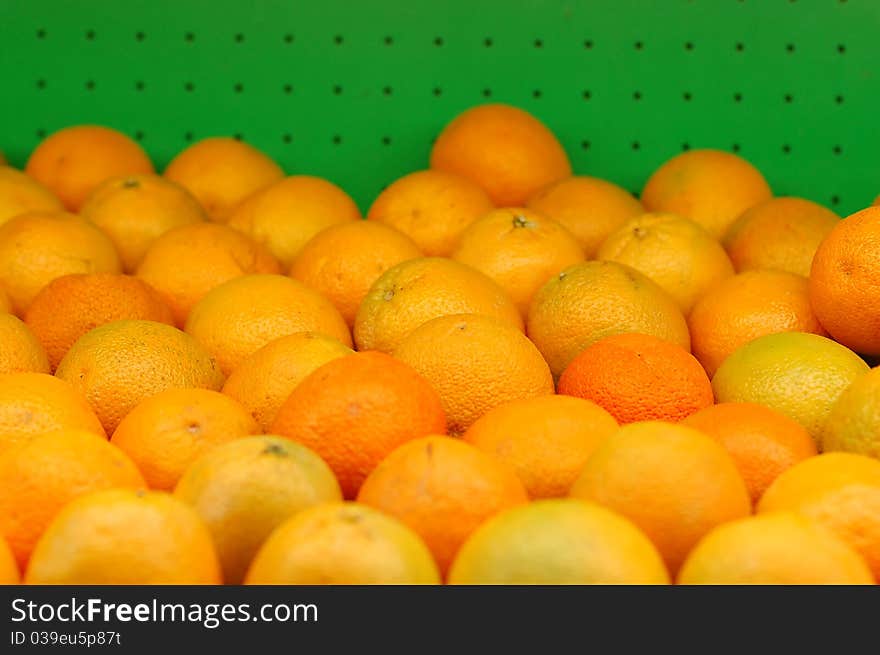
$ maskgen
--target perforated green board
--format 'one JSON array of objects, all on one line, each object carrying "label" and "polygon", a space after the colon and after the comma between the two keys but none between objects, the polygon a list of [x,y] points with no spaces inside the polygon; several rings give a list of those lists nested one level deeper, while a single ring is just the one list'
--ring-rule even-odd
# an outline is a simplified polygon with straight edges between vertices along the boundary
[{"label": "perforated green board", "polygon": [[880,191],[880,1],[876,0],[367,0],[269,0],[246,2],[223,0],[0,0],[0,147],[20,165],[42,135],[69,124],[96,122],[118,127],[139,139],[161,167],[189,141],[214,134],[238,135],[274,156],[289,171],[323,175],[347,188],[364,208],[383,186],[400,175],[426,165],[431,141],[450,118],[466,107],[486,101],[512,102],[537,114],[563,139],[577,172],[609,178],[637,192],[656,165],[684,148],[717,147],[740,152],[763,170],[777,193],[802,195],[835,207],[845,214],[864,206]]}]

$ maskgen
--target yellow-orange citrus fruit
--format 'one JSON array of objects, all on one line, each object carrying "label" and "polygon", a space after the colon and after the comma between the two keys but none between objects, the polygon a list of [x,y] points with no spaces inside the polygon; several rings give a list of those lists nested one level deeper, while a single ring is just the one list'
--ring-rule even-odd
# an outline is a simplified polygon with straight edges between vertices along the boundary
[{"label": "yellow-orange citrus fruit", "polygon": [[151,244],[161,235],[174,228],[204,221],[207,215],[194,197],[182,187],[158,175],[130,175],[107,180],[92,193],[80,210],[80,215],[99,227],[111,240],[119,253],[125,273],[134,273]]},{"label": "yellow-orange citrus fruit", "polygon": [[353,353],[351,349],[336,339],[314,332],[299,332],[273,340],[244,359],[230,374],[223,388],[223,393],[238,401],[254,418],[263,431],[267,431],[274,420],[280,407],[299,383],[320,366],[330,361]]},{"label": "yellow-orange citrus fruit", "polygon": [[0,314],[0,374],[29,372],[38,373],[51,373],[49,361],[45,350],[39,340],[28,326],[12,314]]},{"label": "yellow-orange citrus fruit", "polygon": [[189,335],[169,325],[144,320],[123,320],[99,326],[83,336],[73,345],[56,369],[56,376],[66,381],[86,397],[108,434],[112,434],[125,415],[144,399],[168,388],[203,388],[219,390],[224,382],[224,377],[215,361],[205,349]]},{"label": "yellow-orange citrus fruit", "polygon": [[852,384],[842,392],[832,407],[821,433],[821,444],[824,451],[841,451],[857,453],[880,459],[880,368],[875,368],[853,380]]},{"label": "yellow-orange citrus fruit", "polygon": [[510,401],[494,407],[473,423],[461,437],[465,440],[514,469],[532,499],[566,496],[592,453],[599,443],[617,430],[618,424],[610,414],[594,403],[578,398],[561,395],[547,395]]},{"label": "yellow-orange citrus fruit", "polygon": [[32,212],[15,217],[0,226],[0,283],[10,298],[14,312],[22,316],[38,292],[55,278],[68,274],[105,272],[116,273],[120,271],[120,261],[112,242],[98,228],[77,216],[63,212]]},{"label": "yellow-orange citrus fruit", "polygon": [[0,313],[11,313],[12,309],[11,301],[5,291],[0,286]]},{"label": "yellow-orange citrus fruit", "polygon": [[372,285],[385,271],[402,262],[421,257],[422,253],[414,242],[403,233],[374,221],[349,221],[324,230],[309,240],[296,257],[290,269],[290,276],[313,288],[331,301],[351,328],[360,305]]},{"label": "yellow-orange citrus fruit", "polygon": [[227,222],[229,226],[243,232],[267,248],[286,270],[308,241],[314,236],[329,227],[343,223],[361,220],[360,210],[348,194],[343,189],[328,181],[314,176],[298,175],[285,178],[246,198],[230,215]]},{"label": "yellow-orange citrus fruit", "polygon": [[663,561],[651,541],[630,521],[596,504],[573,499],[556,499],[539,501],[509,509],[491,518],[478,528],[462,546],[450,570],[449,584],[543,584],[669,584],[669,576]]},{"label": "yellow-orange citrus fruit", "polygon": [[246,275],[228,281],[208,292],[192,309],[186,323],[185,330],[202,344],[216,360],[224,374],[228,375],[248,356],[275,339],[302,331],[313,331],[325,334],[349,346],[352,342],[348,327],[334,306],[325,298],[300,282],[281,275]]},{"label": "yellow-orange citrus fruit", "polygon": [[725,524],[712,531],[691,552],[678,577],[678,583],[685,585],[708,584],[714,585],[729,584],[833,585],[872,584],[871,574],[862,558],[858,554],[830,532],[806,518],[789,513],[751,517]]},{"label": "yellow-orange citrus fruit", "polygon": [[451,434],[461,434],[489,410],[507,401],[554,393],[554,382],[548,366],[535,346],[518,330],[493,318],[474,314],[455,314],[434,319],[421,325],[404,338],[393,352],[395,357],[412,367],[439,392]]},{"label": "yellow-orange citrus fruit", "polygon": [[63,204],[54,194],[35,180],[24,173],[9,166],[0,165],[0,224],[20,214],[35,211],[59,211],[64,209]]},{"label": "yellow-orange citrus fruit", "polygon": [[811,263],[819,244],[840,221],[840,217],[833,211],[806,199],[791,197],[778,197],[763,202],[744,212],[728,229],[723,242],[737,272],[758,269],[772,269],[786,271],[806,277],[810,275]]},{"label": "yellow-orange citrus fruit", "polygon": [[17,563],[11,550],[4,538],[0,534],[0,585],[17,585],[20,581],[20,574]]},{"label": "yellow-orange citrus fruit", "polygon": [[520,208],[504,208],[495,210],[471,224],[461,235],[458,246],[452,254],[453,259],[484,273],[497,282],[514,302],[522,314],[526,316],[533,295],[548,279],[562,270],[584,260],[582,249],[571,233],[560,224],[539,214],[532,210]]},{"label": "yellow-orange citrus fruit", "polygon": [[193,306],[212,289],[226,281],[247,274],[275,274],[280,272],[280,266],[267,250],[243,234],[224,225],[203,222],[173,229],[156,239],[146,253],[137,270],[137,275],[161,293],[171,308],[178,326],[183,327]]},{"label": "yellow-orange citrus fruit", "polygon": [[454,249],[460,235],[472,222],[493,209],[492,201],[479,185],[465,177],[435,170],[426,170],[408,174],[389,185],[374,201],[367,214],[368,219],[394,228],[410,237],[426,256],[449,256]]},{"label": "yellow-orange citrus fruit", "polygon": [[200,203],[213,220],[225,221],[240,202],[252,194],[282,179],[285,173],[274,161],[254,147],[235,139],[226,137],[210,137],[188,146],[169,163],[164,172],[166,178],[186,188]]},{"label": "yellow-orange citrus fruit", "polygon": [[626,221],[645,213],[644,207],[630,192],[610,182],[598,178],[583,176],[574,176],[558,182],[539,191],[529,199],[526,206],[560,223],[572,233],[581,245],[587,258],[592,258],[603,241]]},{"label": "yellow-orange citrus fruit", "polygon": [[653,173],[642,191],[641,200],[646,209],[653,212],[669,212],[688,218],[701,225],[715,237],[720,239],[731,225],[743,212],[756,205],[771,198],[772,192],[762,174],[748,162],[737,155],[717,150],[702,149],[684,152],[670,159]]},{"label": "yellow-orange citrus fruit", "polygon": [[571,496],[597,502],[627,517],[646,533],[661,553],[671,573],[676,572],[690,550],[705,534],[718,525],[751,514],[751,503],[746,488],[733,460],[724,448],[711,438],[692,428],[672,423],[646,422],[627,425],[602,442],[593,453],[571,491]]},{"label": "yellow-orange citrus fruit", "polygon": [[367,478],[358,495],[358,500],[400,520],[420,535],[431,551],[442,573],[447,571],[460,547],[478,526],[492,516],[508,508],[528,502],[527,493],[516,475],[506,466],[468,443],[451,437],[429,436],[409,442],[393,451]]},{"label": "yellow-orange citrus fruit", "polygon": [[807,279],[792,273],[775,270],[754,270],[740,273],[721,282],[698,301],[688,317],[692,351],[711,377],[725,359],[742,346],[759,337],[782,332],[804,332],[828,336],[811,309]]},{"label": "yellow-orange citrus fruit", "polygon": [[577,355],[590,345],[604,337],[616,334],[635,332],[655,336],[675,343],[686,349],[690,350],[690,339],[686,322],[674,300],[656,284],[642,274],[627,266],[608,261],[589,261],[567,268],[544,284],[534,296],[527,320],[527,333],[547,361],[554,376],[558,377]]},{"label": "yellow-orange citrus fruit", "polygon": [[606,239],[597,252],[597,259],[613,261],[627,265],[641,272],[660,286],[674,299],[686,317],[698,300],[720,282],[734,274],[733,266],[721,245],[699,225],[692,221],[672,214],[645,214],[628,221]]},{"label": "yellow-orange citrus fruit", "polygon": [[521,206],[537,191],[571,175],[571,166],[566,152],[554,135],[540,120],[522,109],[502,104],[486,104],[471,108],[461,113],[446,126],[436,140],[431,151],[430,164],[432,169],[454,173],[469,178],[484,188],[497,206]]},{"label": "yellow-orange citrus fruit", "polygon": [[30,305],[25,315],[27,324],[46,349],[52,369],[56,368],[64,356],[77,339],[96,327],[116,320],[137,319],[173,324],[173,317],[170,309],[160,295],[146,283],[139,279],[116,273],[95,273],[66,275],[55,279],[40,291]]},{"label": "yellow-orange citrus fruit", "polygon": [[323,460],[311,450],[287,439],[274,436],[255,436],[235,440],[219,446],[195,460],[186,470],[174,490],[174,495],[194,508],[211,533],[223,571],[224,583],[240,585],[255,554],[272,531],[287,519],[313,505],[341,500],[340,488],[332,472]]},{"label": "yellow-orange citrus fruit", "polygon": [[289,519],[271,534],[256,556],[246,576],[245,583],[258,585],[271,584],[300,585],[439,584],[440,576],[430,552],[417,534],[395,519],[362,504],[348,502],[322,504],[302,511]]},{"label": "yellow-orange citrus fruit", "polygon": [[168,493],[115,489],[86,495],[71,502],[56,517],[38,542],[25,575],[26,584],[86,585],[107,584],[117,585],[172,584],[220,584],[221,578],[220,567],[208,531],[191,508]]},{"label": "yellow-orange citrus fruit", "polygon": [[122,451],[95,434],[74,429],[34,435],[31,439],[0,452],[0,529],[0,533],[8,542],[20,566],[24,567],[37,540],[60,509],[73,499],[88,492],[119,487],[135,489],[144,487],[145,483],[137,468]]},{"label": "yellow-orange citrus fruit", "polygon": [[378,350],[391,353],[410,332],[427,321],[442,316],[466,313],[485,315],[499,320],[521,330],[523,326],[522,317],[513,303],[501,287],[486,275],[472,268],[451,260],[434,257],[428,257],[406,261],[391,268],[376,280],[362,302],[355,319],[354,338],[359,350]]},{"label": "yellow-orange citrus fruit", "polygon": [[125,452],[138,467],[151,489],[172,490],[188,466],[200,456],[229,441],[258,433],[260,429],[248,412],[231,398],[215,391],[204,389],[167,389],[143,400],[131,410],[119,424],[111,438],[111,442]]},{"label": "yellow-orange citrus fruit", "polygon": [[26,173],[49,189],[72,211],[78,211],[92,191],[103,182],[112,177],[135,174],[150,174],[154,172],[153,164],[140,145],[122,133],[107,127],[91,125],[80,125],[62,129],[46,137],[30,155],[25,169]]}]

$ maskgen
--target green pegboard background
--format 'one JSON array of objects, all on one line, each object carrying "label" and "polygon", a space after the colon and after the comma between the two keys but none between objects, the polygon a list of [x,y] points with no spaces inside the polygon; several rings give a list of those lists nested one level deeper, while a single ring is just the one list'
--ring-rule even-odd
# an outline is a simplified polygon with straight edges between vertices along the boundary
[{"label": "green pegboard background", "polygon": [[880,0],[409,0],[232,1],[219,0],[0,0],[0,147],[20,166],[41,136],[66,125],[89,122],[112,125],[139,139],[161,167],[190,141],[214,134],[237,135],[274,156],[289,172],[322,175],[345,187],[364,208],[393,178],[426,165],[431,141],[447,121],[466,107],[486,101],[509,102],[534,112],[561,137],[577,172],[605,177],[637,192],[656,165],[685,148],[716,147],[740,152],[763,170],[777,193],[806,196],[847,214],[868,204],[880,189]]}]

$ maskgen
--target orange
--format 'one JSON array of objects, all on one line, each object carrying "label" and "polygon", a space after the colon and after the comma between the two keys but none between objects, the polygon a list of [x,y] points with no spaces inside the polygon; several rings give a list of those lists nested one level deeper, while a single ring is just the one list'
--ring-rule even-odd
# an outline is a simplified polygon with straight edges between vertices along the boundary
[{"label": "orange", "polygon": [[108,434],[112,434],[125,415],[144,399],[169,388],[203,388],[219,390],[224,382],[224,377],[215,361],[192,337],[169,325],[143,320],[124,320],[106,324],[89,331],[73,345],[57,367],[56,376],[66,381],[87,398]]},{"label": "orange", "polygon": [[210,137],[197,142],[187,147],[169,163],[164,172],[166,178],[186,188],[201,204],[212,220],[225,221],[239,203],[252,194],[284,178],[284,171],[267,156],[252,146],[232,138],[224,137]]},{"label": "orange", "polygon": [[718,150],[703,149],[684,152],[670,159],[652,174],[642,191],[641,200],[646,209],[652,212],[667,212],[677,214],[698,223],[716,238],[721,238],[729,227],[743,212],[756,205],[771,198],[772,192],[765,179],[755,167],[739,156]]},{"label": "orange", "polygon": [[246,275],[228,281],[211,290],[193,308],[186,322],[185,330],[200,342],[216,360],[225,375],[230,374],[244,359],[276,338],[303,331],[313,331],[325,334],[348,346],[352,343],[348,327],[333,305],[325,298],[300,282],[280,275]]},{"label": "orange", "polygon": [[290,276],[300,281],[322,294],[332,302],[349,326],[353,327],[357,310],[372,285],[385,271],[402,262],[421,257],[422,253],[413,241],[402,233],[374,221],[350,221],[328,228],[308,241],[296,257],[290,269]]},{"label": "orange", "polygon": [[641,272],[660,286],[675,300],[685,317],[701,297],[720,282],[734,274],[733,266],[721,245],[699,225],[690,220],[671,214],[645,214],[628,221],[606,239],[597,252],[597,259],[613,261],[627,265]]},{"label": "orange", "polygon": [[564,179],[539,191],[528,199],[528,207],[560,223],[573,234],[581,246],[587,258],[592,258],[603,241],[626,221],[645,213],[644,207],[630,192],[608,181],[593,177],[577,176]]},{"label": "orange", "polygon": [[50,373],[49,361],[45,351],[39,340],[27,325],[13,315],[0,313],[0,374],[28,372],[41,373]]},{"label": "orange", "polygon": [[780,474],[799,462],[817,454],[816,445],[808,432],[794,420],[772,409],[752,403],[721,403],[696,412],[684,420],[683,424],[700,430],[720,443],[732,457],[747,486],[753,503],[757,503],[765,491]]},{"label": "orange", "polygon": [[856,378],[851,385],[842,392],[832,407],[821,433],[821,443],[824,451],[842,451],[858,453],[880,459],[880,368],[875,368]]},{"label": "orange", "polygon": [[63,212],[32,212],[15,217],[0,226],[0,283],[8,295],[15,313],[23,315],[38,292],[55,278],[72,273],[120,272],[120,262],[112,242],[96,227],[77,216]]},{"label": "orange", "polygon": [[145,399],[133,408],[118,425],[110,441],[125,452],[138,467],[151,489],[172,490],[188,466],[200,456],[233,439],[258,433],[259,428],[249,413],[234,400],[218,392],[205,389],[167,389]]},{"label": "orange", "polygon": [[538,501],[509,509],[491,518],[478,528],[464,544],[456,557],[449,574],[449,584],[538,584],[547,585],[570,584],[669,584],[669,575],[655,547],[630,521],[598,505],[573,499],[555,499]]},{"label": "orange", "polygon": [[426,256],[449,256],[456,246],[461,233],[474,221],[492,210],[494,206],[486,193],[479,185],[465,177],[435,170],[426,170],[412,173],[396,180],[380,193],[368,211],[367,219],[393,228],[410,237]]},{"label": "orange", "polygon": [[0,286],[0,313],[11,313],[12,309],[11,301],[5,291]]},{"label": "orange", "polygon": [[299,332],[273,340],[244,359],[232,372],[227,379],[222,392],[240,403],[255,419],[262,430],[267,431],[274,420],[280,407],[302,380],[320,366],[330,361],[353,353],[352,349],[337,340],[315,332]]},{"label": "orange", "polygon": [[533,295],[548,279],[567,267],[583,261],[582,249],[571,233],[559,224],[531,210],[519,208],[496,209],[471,224],[461,235],[458,246],[452,254],[453,259],[481,271],[497,282],[514,302],[522,314],[526,315]]},{"label": "orange", "polygon": [[716,402],[750,402],[764,405],[781,412],[800,423],[816,441],[820,438],[821,432],[833,405],[842,392],[861,375],[869,370],[868,365],[854,353],[838,343],[817,335],[795,332],[787,332],[760,337],[739,348],[719,367],[712,380]]},{"label": "orange", "polygon": [[5,539],[0,535],[0,585],[17,585],[20,581],[20,575],[17,563],[13,554]]},{"label": "orange", "polygon": [[40,291],[26,312],[26,322],[46,349],[52,369],[56,368],[64,356],[77,339],[95,327],[118,320],[129,319],[149,320],[173,325],[172,313],[160,295],[146,283],[136,278],[114,273],[95,273],[66,275],[55,279]]},{"label": "orange", "polygon": [[431,436],[411,441],[392,452],[367,478],[358,495],[358,500],[400,520],[420,535],[431,551],[442,573],[447,571],[460,547],[480,524],[492,516],[508,508],[528,502],[527,493],[516,475],[502,463],[461,440],[442,436]]},{"label": "orange", "polygon": [[456,435],[463,432],[488,411],[504,402],[554,393],[553,379],[548,367],[536,347],[518,330],[493,318],[474,314],[455,314],[430,320],[409,333],[393,352],[394,356],[413,368],[438,391],[446,414],[450,433]]},{"label": "orange", "polygon": [[92,193],[80,210],[80,215],[99,227],[111,239],[120,255],[124,271],[132,274],[137,268],[151,244],[161,235],[176,227],[202,222],[206,219],[206,214],[197,201],[184,188],[157,175],[133,175],[109,179]]},{"label": "orange", "polygon": [[46,137],[31,154],[26,165],[25,172],[54,193],[70,211],[78,211],[92,191],[110,177],[135,174],[150,174],[154,172],[153,164],[140,145],[122,133],[108,127],[92,125],[79,125],[62,129]]},{"label": "orange", "polygon": [[67,383],[55,377],[41,373],[0,374],[0,454],[11,445],[29,440],[35,435],[62,430],[76,430],[90,432],[106,439],[106,432],[84,396]]},{"label": "orange", "polygon": [[669,423],[645,422],[625,426],[598,446],[571,491],[571,496],[597,502],[630,519],[653,541],[673,574],[678,570],[691,548],[707,533],[718,525],[751,514],[751,505],[747,490],[733,460],[723,447],[711,438],[692,428]]},{"label": "orange", "polygon": [[826,336],[810,305],[807,279],[792,273],[774,270],[754,270],[741,273],[722,281],[696,303],[688,318],[692,351],[711,377],[723,361],[739,348],[758,337],[783,332],[805,332]]},{"label": "orange", "polygon": [[59,211],[64,209],[63,204],[47,189],[36,181],[17,169],[0,164],[0,224],[20,214],[35,211]]},{"label": "orange", "polygon": [[452,314],[470,313],[490,316],[521,330],[523,325],[521,316],[513,303],[501,287],[486,275],[470,267],[447,259],[427,257],[407,261],[392,267],[376,280],[362,302],[355,319],[354,338],[359,350],[393,351],[411,331],[431,319]]},{"label": "orange", "polygon": [[246,198],[230,215],[227,221],[229,226],[244,233],[267,248],[286,270],[303,247],[311,238],[328,227],[361,219],[360,209],[343,189],[324,179],[305,175],[298,175],[285,178]]},{"label": "orange", "polygon": [[830,453],[809,459],[798,464],[779,476],[763,497],[758,508],[761,513],[792,511],[804,515],[829,529],[865,558],[875,577],[880,582],[880,462],[864,456],[846,453]]},{"label": "orange", "polygon": [[430,552],[416,534],[398,521],[364,505],[349,503],[327,503],[301,511],[274,531],[257,554],[246,576],[245,584],[322,585],[423,584],[439,584],[440,577]]},{"label": "orange", "polygon": [[313,505],[342,500],[339,485],[326,463],[312,451],[287,439],[273,436],[261,436],[237,439],[217,447],[197,459],[187,468],[174,490],[174,495],[194,508],[211,533],[223,571],[224,583],[240,585],[256,553],[272,531],[287,519]]},{"label": "orange", "polygon": [[446,420],[438,393],[410,367],[381,352],[362,352],[332,360],[316,369],[297,386],[283,404],[270,428],[271,432],[287,437],[312,449],[326,461],[335,474],[346,498],[353,498],[366,477],[386,455],[405,442],[429,434],[446,432]]},{"label": "orange", "polygon": [[209,223],[199,223],[173,229],[157,238],[147,251],[137,270],[137,275],[161,293],[171,308],[178,326],[183,327],[193,306],[212,289],[224,282],[243,275],[261,273],[274,274],[280,272],[279,264],[266,249],[239,232],[226,226]]},{"label": "orange", "polygon": [[834,339],[857,352],[869,355],[880,355],[880,267],[877,262],[880,257],[880,207],[870,207],[854,214],[837,224],[820,244],[812,261],[809,290],[813,310],[821,323]]},{"label": "orange", "polygon": [[552,132],[538,119],[524,110],[505,104],[488,104],[474,107],[460,114],[445,127],[434,143],[430,158],[430,168],[462,175],[472,180],[485,189],[494,203],[499,206],[521,206],[537,191],[571,175],[571,166],[567,154]]},{"label": "orange", "polygon": [[765,201],[744,212],[728,229],[723,242],[737,272],[756,269],[773,269],[786,271],[805,277],[809,276],[813,257],[820,243],[841,219],[836,213],[816,203],[805,199],[792,197],[780,197]]},{"label": "orange", "polygon": [[473,423],[461,437],[465,440],[514,469],[532,499],[566,496],[592,453],[600,442],[617,430],[618,424],[610,414],[594,403],[577,398],[560,395],[547,395],[510,401],[494,407]]},{"label": "orange", "polygon": [[70,503],[56,517],[37,544],[25,575],[26,584],[84,585],[205,584],[219,584],[221,580],[220,568],[208,531],[191,508],[166,493],[117,489],[85,495]]},{"label": "orange", "polygon": [[591,400],[605,409],[621,424],[653,420],[678,421],[714,403],[711,383],[697,360],[688,352],[676,344],[646,334],[630,333],[606,337],[594,343],[578,355],[565,370],[559,380],[558,393]]},{"label": "orange", "polygon": [[678,583],[685,585],[707,584],[716,585],[744,584],[827,585],[872,584],[871,574],[860,556],[831,533],[805,518],[789,513],[779,513],[774,515],[750,517],[720,526],[707,535],[690,554],[678,577]]},{"label": "orange", "polygon": [[546,282],[534,296],[527,319],[527,333],[547,361],[554,376],[558,377],[578,354],[594,342],[608,335],[636,332],[652,335],[675,343],[689,350],[690,339],[686,322],[675,302],[656,284],[638,271],[614,262],[591,261],[569,267]]},{"label": "orange", "polygon": [[136,467],[122,451],[95,434],[76,429],[68,429],[34,436],[30,440],[15,445],[0,453],[0,527],[0,533],[8,542],[20,566],[24,568],[37,540],[60,509],[73,499],[89,492],[119,487],[135,489],[144,487],[144,481]]}]

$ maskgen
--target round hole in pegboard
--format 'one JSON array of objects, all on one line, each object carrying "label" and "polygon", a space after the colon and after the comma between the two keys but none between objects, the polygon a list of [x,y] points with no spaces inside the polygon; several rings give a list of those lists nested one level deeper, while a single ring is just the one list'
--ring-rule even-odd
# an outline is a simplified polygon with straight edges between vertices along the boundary
[{"label": "round hole in pegboard", "polygon": [[242,33],[236,33],[233,38],[234,42],[237,43],[243,43],[245,39],[245,35]]},{"label": "round hole in pegboard", "polygon": [[639,151],[641,148],[641,144],[637,141],[633,141],[630,145],[632,150],[635,151]]},{"label": "round hole in pegboard", "polygon": [[392,95],[393,93],[393,88],[390,86],[384,86],[382,90],[383,95],[388,96]]},{"label": "round hole in pegboard", "polygon": [[285,144],[289,144],[292,142],[293,138],[291,134],[287,133],[286,133],[282,135],[282,142]]},{"label": "round hole in pegboard", "polygon": [[393,45],[394,41],[393,37],[390,35],[386,35],[383,40],[384,45],[389,46]]},{"label": "round hole in pegboard", "polygon": [[42,139],[47,135],[47,131],[42,128],[38,128],[35,133],[37,137],[37,138]]},{"label": "round hole in pegboard", "polygon": [[741,147],[739,143],[733,143],[731,147],[732,152],[737,153],[741,152]]},{"label": "round hole in pegboard", "polygon": [[334,145],[340,145],[342,142],[342,136],[337,134],[338,135],[333,135],[332,139],[331,140]]},{"label": "round hole in pegboard", "polygon": [[289,83],[283,85],[282,89],[285,94],[292,94],[294,89],[293,85]]},{"label": "round hole in pegboard", "polygon": [[532,97],[536,99],[540,99],[542,96],[542,91],[539,89],[534,89],[532,92]]},{"label": "round hole in pegboard", "polygon": [[92,91],[96,88],[96,83],[92,80],[87,80],[84,85],[86,90],[88,91]]},{"label": "round hole in pegboard", "polygon": [[789,93],[784,95],[784,102],[787,104],[792,104],[794,100],[793,94]]},{"label": "round hole in pegboard", "polygon": [[695,47],[693,42],[687,41],[689,42],[685,42],[684,47],[685,50],[689,52],[694,50]]},{"label": "round hole in pegboard", "polygon": [[286,33],[283,37],[283,42],[286,44],[292,44],[294,41],[295,36],[291,33]]},{"label": "round hole in pegboard", "polygon": [[630,191],[631,196],[637,200],[641,199],[640,198],[640,191],[638,190],[634,190]]},{"label": "round hole in pegboard", "polygon": [[242,133],[236,133],[232,135],[235,140],[240,142],[244,140],[244,137]]},{"label": "round hole in pegboard", "polygon": [[591,146],[591,142],[588,140],[582,140],[580,145],[582,150],[589,150]]},{"label": "round hole in pegboard", "polygon": [[684,152],[686,152],[690,150],[691,148],[690,144],[686,142],[681,144],[681,150]]},{"label": "round hole in pegboard", "polygon": [[733,96],[733,99],[735,103],[741,103],[743,99],[743,94],[739,92],[735,92]]},{"label": "round hole in pegboard", "polygon": [[142,31],[137,31],[134,36],[135,40],[139,42],[143,42],[146,38],[146,34]]},{"label": "round hole in pegboard", "polygon": [[644,49],[644,43],[641,41],[636,41],[634,44],[634,48],[638,51],[640,51]]},{"label": "round hole in pegboard", "polygon": [[186,32],[184,35],[184,41],[188,43],[191,43],[195,41],[195,33],[191,32]]},{"label": "round hole in pegboard", "polygon": [[187,92],[193,92],[195,88],[195,86],[193,82],[186,82],[184,85],[184,90]]},{"label": "round hole in pegboard", "polygon": [[539,38],[536,38],[533,43],[534,48],[539,49],[543,48],[543,40]]},{"label": "round hole in pegboard", "polygon": [[483,41],[483,46],[488,48],[493,46],[494,40],[490,37],[485,37]]},{"label": "round hole in pegboard", "polygon": [[835,97],[835,103],[839,105],[844,103],[844,96],[839,94]]},{"label": "round hole in pegboard", "polygon": [[434,96],[436,97],[440,97],[441,96],[443,92],[441,87],[434,87],[432,91]]},{"label": "round hole in pegboard", "polygon": [[333,86],[332,91],[334,95],[341,95],[343,92],[343,88],[342,86],[337,84]]},{"label": "round hole in pegboard", "polygon": [[390,146],[392,142],[392,140],[390,136],[383,136],[381,140],[382,145],[385,146]]},{"label": "round hole in pegboard", "polygon": [[787,43],[789,44],[786,44],[785,48],[788,53],[794,53],[796,49],[795,44],[791,43]]},{"label": "round hole in pegboard", "polygon": [[136,140],[140,142],[144,140],[145,136],[144,132],[140,130],[139,130],[134,133],[135,140]]},{"label": "round hole in pegboard", "polygon": [[234,83],[233,90],[236,94],[240,94],[244,91],[244,87],[243,83],[239,82],[235,84]]},{"label": "round hole in pegboard", "polygon": [[340,34],[338,34],[334,36],[333,41],[335,45],[342,45],[344,42],[344,37]]},{"label": "round hole in pegboard", "polygon": [[685,102],[689,102],[691,101],[693,97],[691,92],[687,91],[683,92],[682,97]]},{"label": "round hole in pegboard", "polygon": [[433,43],[436,47],[441,47],[444,45],[444,41],[443,37],[439,36],[438,36],[434,38]]},{"label": "round hole in pegboard", "polygon": [[194,139],[194,133],[191,131],[187,131],[183,136],[185,141],[188,142],[192,142]]},{"label": "round hole in pegboard", "polygon": [[846,52],[846,45],[844,44],[838,44],[837,49],[838,53],[841,54],[845,54]]},{"label": "round hole in pegboard", "polygon": [[136,80],[134,87],[136,91],[143,91],[145,88],[145,83],[142,81],[138,80],[137,82]]},{"label": "round hole in pegboard", "polygon": [[482,92],[483,97],[488,98],[492,96],[492,90],[489,88],[484,88]]},{"label": "round hole in pegboard", "polygon": [[833,206],[837,206],[840,204],[841,200],[839,196],[837,195],[833,195],[830,199],[830,204]]},{"label": "round hole in pegboard", "polygon": [[582,92],[582,96],[584,100],[589,101],[592,97],[592,92],[589,90],[585,90]]},{"label": "round hole in pegboard", "polygon": [[93,41],[96,37],[96,33],[94,29],[90,29],[85,32],[85,39],[89,41]]},{"label": "round hole in pegboard", "polygon": [[640,91],[637,91],[633,92],[633,100],[635,101],[639,101],[642,99],[642,95]]},{"label": "round hole in pegboard", "polygon": [[782,147],[782,152],[787,155],[791,153],[792,149],[790,145],[788,144],[783,144]]},{"label": "round hole in pegboard", "polygon": [[45,29],[41,28],[36,31],[36,37],[38,40],[42,40],[46,38],[47,36],[47,32]]},{"label": "round hole in pegboard", "polygon": [[840,145],[837,145],[833,146],[832,151],[835,155],[841,155],[843,151],[842,147]]},{"label": "round hole in pegboard", "polygon": [[594,48],[594,42],[590,39],[588,39],[583,42],[584,49],[590,50]]},{"label": "round hole in pegboard", "polygon": [[40,90],[42,90],[46,88],[47,84],[46,80],[44,79],[38,79],[36,82],[36,88]]},{"label": "round hole in pegboard", "polygon": [[745,44],[741,42],[737,42],[734,47],[737,52],[743,52],[745,49]]}]

